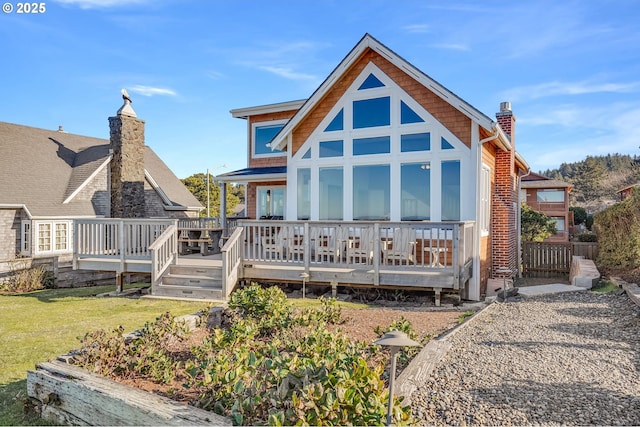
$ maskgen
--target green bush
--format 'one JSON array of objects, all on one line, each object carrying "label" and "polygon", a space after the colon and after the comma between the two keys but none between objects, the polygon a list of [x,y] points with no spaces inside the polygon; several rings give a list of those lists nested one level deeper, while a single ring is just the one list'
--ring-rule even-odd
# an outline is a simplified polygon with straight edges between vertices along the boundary
[{"label": "green bush", "polygon": [[580,242],[596,242],[598,241],[597,236],[596,234],[592,233],[583,233],[575,236],[575,241]]},{"label": "green bush", "polygon": [[622,269],[631,270],[640,267],[640,191],[636,189],[629,198],[600,212],[594,216],[594,226],[599,244],[599,252],[597,264],[605,269],[618,270]]}]

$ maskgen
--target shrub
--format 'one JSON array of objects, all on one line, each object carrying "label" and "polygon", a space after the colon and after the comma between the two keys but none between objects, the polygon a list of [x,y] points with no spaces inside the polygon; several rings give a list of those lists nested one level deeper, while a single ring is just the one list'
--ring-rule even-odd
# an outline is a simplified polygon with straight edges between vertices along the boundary
[{"label": "shrub", "polygon": [[0,290],[12,293],[23,293],[38,290],[55,288],[55,280],[52,272],[47,271],[44,266],[37,266],[39,267],[25,268],[15,268],[10,276],[5,282],[0,285]]},{"label": "shrub", "polygon": [[637,189],[632,192],[631,196],[622,202],[612,206],[594,216],[594,227],[598,238],[599,246],[598,265],[606,269],[617,270],[623,269],[630,270],[640,267],[640,191]]},{"label": "shrub", "polygon": [[580,242],[597,242],[597,235],[593,233],[583,233],[575,236],[575,241]]}]

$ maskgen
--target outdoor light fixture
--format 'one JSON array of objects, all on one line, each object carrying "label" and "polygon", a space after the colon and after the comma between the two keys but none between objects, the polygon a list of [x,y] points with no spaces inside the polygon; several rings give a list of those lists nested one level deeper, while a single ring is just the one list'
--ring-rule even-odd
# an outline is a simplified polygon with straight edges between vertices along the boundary
[{"label": "outdoor light fixture", "polygon": [[305,272],[304,272],[300,274],[300,276],[302,279],[302,295],[303,299],[305,298],[306,290],[306,281],[309,277],[309,274]]},{"label": "outdoor light fixture", "polygon": [[374,344],[389,347],[391,352],[391,363],[389,379],[389,396],[386,426],[391,426],[395,375],[397,352],[405,347],[418,346],[421,344],[411,339],[404,333],[396,330],[385,333],[383,337],[375,341]]}]

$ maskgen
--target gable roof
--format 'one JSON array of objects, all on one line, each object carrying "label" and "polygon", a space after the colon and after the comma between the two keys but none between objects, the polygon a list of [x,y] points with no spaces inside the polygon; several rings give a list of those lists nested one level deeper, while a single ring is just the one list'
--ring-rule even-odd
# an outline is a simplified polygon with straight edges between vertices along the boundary
[{"label": "gable roof", "polygon": [[[97,174],[107,167],[111,159],[108,140],[71,134],[64,132],[41,129],[20,125],[0,122],[0,205],[25,205],[33,216],[40,217],[44,216],[61,217],[96,216],[96,211],[91,200],[84,200],[74,197],[80,190],[90,183]],[[152,178],[158,185],[158,194],[164,193],[170,207],[193,208],[202,208],[200,204],[150,148],[145,145],[145,169]]]},{"label": "gable roof", "polygon": [[459,97],[432,78],[414,66],[370,35],[367,32],[364,36],[340,63],[274,138],[270,144],[273,149],[285,150],[286,144],[286,137],[316,105],[340,78],[360,57],[368,48],[376,52],[413,78],[470,119],[492,133],[496,125],[491,119]]}]

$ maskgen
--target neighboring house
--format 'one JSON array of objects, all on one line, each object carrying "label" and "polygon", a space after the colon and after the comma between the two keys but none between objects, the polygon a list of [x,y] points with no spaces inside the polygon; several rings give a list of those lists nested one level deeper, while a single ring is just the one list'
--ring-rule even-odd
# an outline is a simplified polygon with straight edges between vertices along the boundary
[{"label": "neighboring house", "polygon": [[[111,141],[67,133],[61,130],[54,131],[0,122],[0,261],[12,260],[18,255],[37,258],[69,254],[73,251],[73,220],[81,218],[135,217],[140,218],[176,218],[197,217],[202,206],[150,147],[144,144],[144,122],[135,118],[135,114],[127,101],[116,117],[111,117]],[[114,125],[123,121],[128,128],[122,132]],[[130,194],[138,198],[134,203],[126,199]]]},{"label": "neighboring house", "polygon": [[639,187],[640,183],[636,183],[631,185],[630,185],[616,192],[619,196],[619,201],[623,201],[628,198],[631,194],[634,188]]},{"label": "neighboring house", "polygon": [[[246,183],[246,216],[255,219],[281,219],[289,221],[321,221],[333,223],[367,221],[416,224],[432,223],[471,223],[473,234],[463,242],[472,259],[472,272],[462,296],[477,301],[485,291],[488,278],[500,277],[500,268],[518,269],[519,179],[529,171],[528,164],[515,151],[515,120],[510,103],[502,103],[494,121],[405,60],[367,33],[308,99],[232,110],[233,117],[246,119],[248,128],[248,168],[216,176],[217,181]],[[438,259],[431,266],[440,266]]]},{"label": "neighboring house", "polygon": [[569,241],[569,232],[573,227],[573,214],[569,209],[569,194],[572,189],[570,184],[557,180],[551,179],[542,175],[534,173],[528,175],[523,177],[520,185],[521,191],[520,200],[524,202],[533,209],[542,213],[553,219],[556,223],[557,229],[557,233],[544,240],[550,242]]}]

